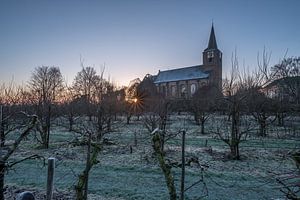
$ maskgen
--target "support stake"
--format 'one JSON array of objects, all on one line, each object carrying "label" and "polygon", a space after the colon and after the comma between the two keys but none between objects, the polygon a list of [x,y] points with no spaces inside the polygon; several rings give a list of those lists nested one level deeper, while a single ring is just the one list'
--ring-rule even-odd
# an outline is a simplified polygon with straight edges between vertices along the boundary
[{"label": "support stake", "polygon": [[186,132],[184,131],[182,131],[182,166],[181,181],[181,198],[179,199],[184,200],[184,192],[185,188],[184,184],[185,180],[185,136]]},{"label": "support stake", "polygon": [[47,195],[46,200],[52,200],[53,193],[54,181],[55,164],[55,158],[51,158],[53,157],[49,158],[48,159],[48,167],[47,184]]}]

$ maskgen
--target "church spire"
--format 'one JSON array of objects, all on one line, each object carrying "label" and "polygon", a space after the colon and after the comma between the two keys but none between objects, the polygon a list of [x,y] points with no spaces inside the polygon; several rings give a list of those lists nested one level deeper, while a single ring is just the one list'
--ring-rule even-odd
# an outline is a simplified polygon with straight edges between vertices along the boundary
[{"label": "church spire", "polygon": [[207,50],[208,49],[218,49],[217,46],[216,37],[215,39],[214,27],[212,23],[212,25],[209,41]]}]

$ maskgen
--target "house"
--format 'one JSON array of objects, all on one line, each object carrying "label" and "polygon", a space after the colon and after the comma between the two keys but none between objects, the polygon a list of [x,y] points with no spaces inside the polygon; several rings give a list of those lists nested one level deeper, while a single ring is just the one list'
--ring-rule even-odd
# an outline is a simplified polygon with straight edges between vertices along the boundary
[{"label": "house", "polygon": [[188,98],[192,97],[195,92],[202,86],[209,84],[211,84],[221,90],[222,84],[222,52],[218,48],[214,30],[214,26],[212,24],[208,46],[202,53],[203,60],[203,64],[201,65],[190,66],[163,71],[159,71],[155,78],[154,83],[157,87],[157,91],[165,97],[169,99],[173,99]]},{"label": "house", "polygon": [[284,101],[287,103],[294,103],[298,105],[300,104],[300,76],[295,76],[291,77],[286,77],[275,80],[270,83],[262,89],[262,92],[266,94],[268,97]]}]

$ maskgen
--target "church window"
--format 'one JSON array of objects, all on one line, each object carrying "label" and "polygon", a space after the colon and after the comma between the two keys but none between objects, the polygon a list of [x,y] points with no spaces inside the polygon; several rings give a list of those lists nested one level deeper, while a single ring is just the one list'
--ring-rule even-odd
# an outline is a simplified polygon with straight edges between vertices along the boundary
[{"label": "church window", "polygon": [[187,86],[183,85],[181,87],[181,97],[186,97],[186,87]]},{"label": "church window", "polygon": [[189,89],[191,89],[191,93],[192,95],[195,94],[196,90],[196,84],[191,84],[191,88]]},{"label": "church window", "polygon": [[176,95],[176,86],[172,86],[171,89],[171,94],[174,98]]},{"label": "church window", "polygon": [[209,62],[212,62],[212,60],[214,56],[214,52],[213,51],[209,51],[211,52],[208,52],[208,58]]}]

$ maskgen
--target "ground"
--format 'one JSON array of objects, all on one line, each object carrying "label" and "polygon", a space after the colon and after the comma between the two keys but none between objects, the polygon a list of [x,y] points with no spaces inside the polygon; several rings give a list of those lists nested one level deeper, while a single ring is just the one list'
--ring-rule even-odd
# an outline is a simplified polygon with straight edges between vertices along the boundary
[{"label": "ground", "polygon": [[[227,158],[229,150],[225,143],[218,139],[216,135],[209,133],[200,135],[200,127],[194,124],[190,115],[173,115],[170,118],[168,130],[175,132],[183,129],[187,130],[186,141],[186,152],[187,158],[198,158],[199,164],[192,162],[190,166],[186,166],[186,188],[198,181],[203,177],[203,181],[186,191],[186,199],[223,199],[284,199],[284,194],[280,192],[280,186],[275,179],[281,174],[289,173],[296,170],[295,162],[291,159],[291,154],[300,148],[299,135],[299,124],[295,125],[297,129],[283,129],[274,125],[270,126],[268,130],[268,138],[257,137],[254,130],[249,136],[247,140],[241,144],[241,160],[234,161]],[[94,166],[90,174],[89,189],[89,199],[117,200],[126,199],[168,199],[168,193],[163,174],[153,153],[150,134],[144,127],[142,121],[134,118],[130,125],[125,124],[125,119],[116,122],[112,132],[103,136],[111,143],[105,145],[98,157],[99,163]],[[33,134],[24,141],[16,153],[12,156],[11,161],[17,160],[35,154],[43,156],[56,158],[55,181],[55,199],[73,199],[74,189],[78,174],[84,169],[86,150],[86,146],[76,146],[72,142],[79,134],[68,132],[65,127],[58,126],[63,122],[56,122],[53,126],[50,138],[50,148],[46,150],[40,148]],[[5,181],[7,186],[6,199],[12,199],[16,194],[25,190],[32,191],[36,194],[37,199],[44,199],[47,169],[46,161],[38,160],[28,160],[16,165],[6,174]],[[181,148],[181,134],[174,138],[169,140],[166,145],[166,156],[169,162],[180,164]],[[175,166],[171,168],[175,178],[177,192],[179,195],[181,168]],[[208,122],[207,133],[213,125],[215,121],[213,117]],[[7,139],[13,140],[14,135]]]}]

